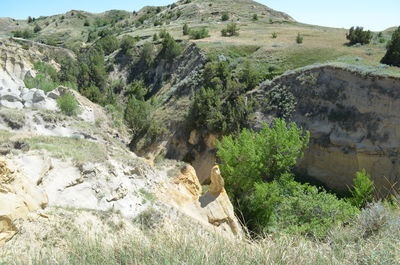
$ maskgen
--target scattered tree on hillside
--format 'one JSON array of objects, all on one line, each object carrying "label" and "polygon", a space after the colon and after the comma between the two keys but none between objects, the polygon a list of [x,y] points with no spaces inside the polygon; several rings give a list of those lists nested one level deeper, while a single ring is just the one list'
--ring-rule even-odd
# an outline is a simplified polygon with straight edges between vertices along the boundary
[{"label": "scattered tree on hillside", "polygon": [[355,27],[357,28],[351,27],[348,34],[347,33],[346,38],[350,41],[349,44],[352,45],[359,43],[360,44],[369,44],[372,39],[373,35],[371,31],[365,31],[364,32],[363,27]]},{"label": "scattered tree on hillside", "polygon": [[209,37],[209,32],[207,28],[205,27],[201,27],[203,28],[195,29],[191,29],[189,33],[191,39],[196,39],[194,40],[201,39]]},{"label": "scattered tree on hillside", "polygon": [[169,60],[173,60],[175,57],[179,56],[182,52],[182,48],[169,33],[167,33],[163,40],[162,45],[162,49],[160,53],[161,58]]},{"label": "scattered tree on hillside", "polygon": [[118,49],[120,45],[118,40],[115,36],[111,35],[109,35],[100,39],[95,43],[95,47],[99,48],[99,49],[103,50],[104,54],[107,55],[111,54],[113,52]]},{"label": "scattered tree on hillside", "polygon": [[227,37],[235,36],[239,36],[239,29],[236,23],[229,23],[226,28],[221,31],[222,36]]},{"label": "scattered tree on hillside", "polygon": [[387,46],[387,51],[384,57],[382,58],[381,63],[400,67],[400,26],[399,28],[395,30],[390,41]]},{"label": "scattered tree on hillside", "polygon": [[137,42],[137,39],[129,35],[125,35],[122,39],[120,44],[121,52],[121,53],[125,55],[130,56],[132,55],[132,50],[135,46]]},{"label": "scattered tree on hillside", "polygon": [[155,49],[154,45],[150,42],[146,42],[143,46],[140,52],[140,60],[148,66],[152,65],[153,62],[155,57]]},{"label": "scattered tree on hillside", "polygon": [[183,34],[184,36],[189,35],[190,31],[189,26],[185,23],[183,27]]},{"label": "scattered tree on hillside", "polygon": [[155,42],[159,41],[159,37],[157,33],[154,33],[153,38],[153,42]]},{"label": "scattered tree on hillside", "polygon": [[34,33],[36,33],[42,30],[42,29],[37,23],[34,28]]},{"label": "scattered tree on hillside", "polygon": [[228,13],[229,12],[224,12],[221,17],[222,22],[223,21],[226,21],[230,19],[230,17]]},{"label": "scattered tree on hillside", "polygon": [[14,37],[28,39],[32,38],[34,35],[33,31],[29,30],[30,29],[26,29],[22,31],[14,31],[12,32]]},{"label": "scattered tree on hillside", "polygon": [[302,44],[303,42],[303,37],[299,32],[296,38],[296,43],[298,44]]}]

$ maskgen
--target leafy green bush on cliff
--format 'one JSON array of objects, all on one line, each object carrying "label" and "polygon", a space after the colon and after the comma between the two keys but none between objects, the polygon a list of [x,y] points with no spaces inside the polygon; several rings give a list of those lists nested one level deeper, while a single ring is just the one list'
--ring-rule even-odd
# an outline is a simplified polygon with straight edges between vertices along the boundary
[{"label": "leafy green bush on cliff", "polygon": [[57,99],[57,104],[62,113],[69,116],[74,116],[78,114],[79,109],[79,105],[77,101],[74,96],[70,93],[66,93],[65,95],[61,96]]},{"label": "leafy green bush on cliff", "polygon": [[242,94],[246,89],[233,78],[227,62],[221,62],[213,62],[207,63],[204,69],[203,74],[204,87],[195,94],[192,105],[189,111],[188,121],[192,128],[198,129],[201,131],[211,132],[225,135],[239,132],[244,128],[248,127],[249,117],[253,113],[255,105],[253,99]]},{"label": "leafy green bush on cliff", "polygon": [[349,221],[358,212],[357,208],[345,201],[339,199],[334,195],[309,185],[296,182],[291,172],[292,168],[303,155],[303,151],[309,142],[309,133],[302,130],[294,123],[288,124],[282,119],[275,119],[272,128],[264,125],[260,132],[244,129],[238,137],[226,136],[221,142],[217,143],[217,155],[221,161],[221,172],[225,179],[225,184],[233,202],[248,228],[257,234],[277,231],[301,234],[316,238],[324,238],[335,224]]},{"label": "leafy green bush on cliff", "polygon": [[168,33],[164,35],[162,43],[162,49],[160,53],[161,58],[166,59],[170,61],[172,60],[181,54],[183,50],[182,48],[169,33]]}]

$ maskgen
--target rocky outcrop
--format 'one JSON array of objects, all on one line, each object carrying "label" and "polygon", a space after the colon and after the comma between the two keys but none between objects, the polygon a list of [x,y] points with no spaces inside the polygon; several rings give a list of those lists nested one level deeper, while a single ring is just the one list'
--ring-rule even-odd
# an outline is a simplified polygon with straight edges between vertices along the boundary
[{"label": "rocky outcrop", "polygon": [[311,177],[320,181],[331,188],[344,191],[351,187],[355,172],[364,168],[372,175],[376,185],[382,195],[388,188],[399,182],[400,162],[399,158],[400,146],[400,78],[386,76],[341,65],[324,65],[311,67],[288,73],[262,85],[260,90],[252,94],[265,104],[259,109],[258,118],[259,124],[264,121],[268,122],[277,114],[276,109],[268,105],[268,91],[278,86],[295,97],[297,103],[291,119],[311,132],[311,142],[303,160],[298,164],[298,171],[301,175]]},{"label": "rocky outcrop", "polygon": [[[25,88],[24,79],[27,77],[35,77],[36,73],[33,69],[33,62],[38,61],[47,61],[51,64],[58,66],[55,62],[48,59],[48,55],[58,52],[63,52],[70,56],[70,53],[58,48],[45,46],[24,40],[14,41],[10,40],[0,39],[0,107],[5,107],[14,109],[31,108],[37,108],[51,110],[57,110],[56,97],[57,92],[51,91],[53,92],[46,93],[43,91],[35,88],[29,89]],[[23,45],[31,45],[30,50],[25,50],[19,42],[23,43]]]},{"label": "rocky outcrop", "polygon": [[165,203],[174,207],[180,212],[198,221],[202,224],[226,235],[241,237],[243,232],[237,218],[234,213],[234,209],[224,188],[224,182],[219,170],[218,166],[213,167],[211,173],[211,183],[209,187],[209,191],[203,194],[202,189],[195,171],[192,166],[187,165],[181,169],[181,173],[160,189],[157,195]]},{"label": "rocky outcrop", "polygon": [[27,218],[28,214],[35,211],[46,207],[48,202],[47,195],[40,191],[36,185],[21,174],[15,170],[10,169],[6,162],[0,160],[0,246],[15,235],[18,231],[18,229],[14,223],[17,220]]}]

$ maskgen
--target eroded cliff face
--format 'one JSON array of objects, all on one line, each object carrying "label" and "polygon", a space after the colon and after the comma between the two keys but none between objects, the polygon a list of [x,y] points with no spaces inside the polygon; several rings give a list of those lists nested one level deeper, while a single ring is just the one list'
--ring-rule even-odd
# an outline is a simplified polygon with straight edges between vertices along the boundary
[{"label": "eroded cliff face", "polygon": [[297,102],[295,110],[291,119],[311,132],[310,145],[303,159],[299,162],[298,169],[299,173],[312,177],[337,190],[347,190],[351,185],[356,172],[364,168],[372,175],[378,189],[383,193],[399,181],[400,159],[399,161],[400,141],[400,78],[382,76],[371,73],[362,73],[356,70],[351,70],[340,66],[327,65],[313,67],[290,73],[282,76],[262,85],[260,89],[254,94],[263,103],[258,113],[258,123],[271,121],[276,112],[268,110],[268,92],[275,87],[279,86],[294,96]]},{"label": "eroded cliff face", "polygon": [[18,231],[15,221],[19,219],[26,219],[30,213],[46,207],[48,202],[47,195],[41,191],[39,187],[29,180],[27,177],[16,170],[11,168],[5,161],[0,160],[0,247],[7,241],[11,239]]},{"label": "eroded cliff face", "polygon": [[172,178],[170,182],[162,183],[158,190],[157,197],[168,205],[170,205],[185,215],[197,221],[204,226],[226,236],[243,237],[243,232],[241,226],[235,215],[233,206],[224,187],[224,180],[220,173],[218,166],[214,166],[210,171],[211,181],[207,192],[203,192],[203,188],[200,183],[196,172],[192,166],[187,165],[183,167],[178,175]]}]

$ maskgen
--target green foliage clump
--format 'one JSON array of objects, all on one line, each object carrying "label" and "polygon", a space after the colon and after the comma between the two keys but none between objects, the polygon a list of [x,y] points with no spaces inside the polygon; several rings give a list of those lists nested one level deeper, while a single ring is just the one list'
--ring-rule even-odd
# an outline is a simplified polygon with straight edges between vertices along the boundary
[{"label": "green foliage clump", "polygon": [[355,206],[359,208],[364,208],[367,204],[372,202],[374,197],[374,183],[371,179],[371,178],[368,174],[364,168],[362,171],[356,173],[356,177],[353,180],[354,186],[352,190],[351,191],[352,196],[350,200],[351,203]]},{"label": "green foliage clump", "polygon": [[139,81],[135,81],[129,84],[125,93],[125,96],[130,97],[135,97],[135,98],[143,101],[147,93],[147,89],[148,90],[143,80],[137,80]]},{"label": "green foliage clump", "polygon": [[35,88],[40,89],[46,92],[48,92],[54,90],[56,87],[57,89],[58,84],[54,82],[46,76],[43,74],[37,74],[35,78],[26,78],[24,81],[26,87],[29,88]]},{"label": "green foliage clump", "polygon": [[240,132],[241,129],[247,127],[249,122],[249,116],[253,112],[255,105],[252,99],[242,95],[245,89],[241,84],[236,82],[232,76],[227,62],[213,62],[207,63],[204,69],[203,74],[204,87],[199,90],[195,95],[192,105],[189,111],[188,121],[191,127],[204,131],[224,134]]},{"label": "green foliage clump", "polygon": [[229,12],[224,12],[221,17],[222,22],[223,21],[226,21],[230,19],[230,17],[228,13]]},{"label": "green foliage clump", "polygon": [[20,31],[21,30],[14,31],[12,32],[13,36],[18,38],[29,39],[34,37],[34,34],[32,30],[27,29]]},{"label": "green foliage clump", "polygon": [[273,128],[264,125],[259,133],[244,128],[237,138],[231,136],[225,136],[222,142],[217,144],[217,156],[222,160],[221,169],[222,174],[225,178],[225,183],[232,194],[237,197],[253,188],[254,182],[278,180],[282,176],[289,173],[291,168],[296,164],[297,160],[302,157],[304,148],[308,145],[309,139],[309,132],[304,133],[294,122],[287,126],[285,121],[281,119],[275,119]]},{"label": "green foliage clump", "polygon": [[33,78],[34,77],[29,77],[25,78],[24,82],[26,87],[29,88],[35,88],[40,89],[46,92],[52,91],[53,90],[58,87],[57,76],[57,71],[52,66],[42,62],[38,62],[34,63],[34,69],[37,70],[37,75]]},{"label": "green foliage clump", "polygon": [[239,36],[239,29],[236,23],[229,23],[226,28],[222,29],[221,32],[222,36],[226,37]]},{"label": "green foliage clump", "polygon": [[159,41],[159,37],[157,33],[154,33],[153,38],[153,42],[158,42]]},{"label": "green foliage clump", "polygon": [[137,40],[136,38],[129,35],[124,35],[124,36],[121,41],[120,45],[121,51],[121,53],[125,55],[130,56],[132,55],[132,50],[135,46],[137,42]]},{"label": "green foliage clump", "polygon": [[259,183],[255,184],[254,192],[249,198],[246,212],[250,217],[248,222],[254,231],[261,233],[273,232],[277,231],[292,234],[299,234],[318,239],[322,239],[326,237],[335,223],[342,223],[347,222],[354,218],[358,212],[357,208],[353,206],[344,200],[338,198],[334,195],[307,184],[301,184],[293,180],[293,178],[287,177],[287,179],[278,181],[274,181],[267,183]]},{"label": "green foliage clump", "polygon": [[164,59],[171,61],[172,60],[181,54],[183,50],[182,48],[175,40],[171,35],[167,33],[167,34],[164,35],[162,43],[162,48],[159,55],[160,55],[161,58]]},{"label": "green foliage clump", "polygon": [[143,46],[140,52],[139,57],[140,55],[140,60],[148,66],[152,65],[154,61],[156,55],[155,53],[155,49],[154,45],[150,42],[146,42]]},{"label": "green foliage clump", "polygon": [[66,93],[65,95],[61,96],[57,99],[57,104],[62,113],[69,116],[74,116],[78,114],[79,110],[79,105],[77,101],[74,96],[70,93]]},{"label": "green foliage clump", "polygon": [[149,103],[142,100],[136,98],[132,96],[128,100],[124,114],[124,117],[128,127],[132,130],[133,138],[138,139],[142,137],[150,126],[150,121],[151,107]]},{"label": "green foliage clump", "polygon": [[286,86],[278,85],[267,92],[267,107],[266,111],[275,111],[277,117],[286,119],[290,118],[290,117],[295,110],[297,103],[295,96],[290,92]]},{"label": "green foliage clump", "polygon": [[189,33],[191,39],[196,39],[194,40],[201,39],[209,37],[209,32],[207,28],[205,27],[201,27],[203,28],[195,29],[191,29]]},{"label": "green foliage clump", "polygon": [[387,51],[384,57],[382,58],[381,63],[400,67],[400,26],[399,28],[395,30],[392,36],[391,40],[387,45]]},{"label": "green foliage clump", "polygon": [[190,31],[189,26],[185,23],[183,27],[183,34],[184,36],[189,35]]},{"label": "green foliage clump", "polygon": [[91,26],[90,25],[90,22],[86,19],[84,22],[84,26],[87,27]]},{"label": "green foliage clump", "polygon": [[151,103],[144,100],[143,95],[144,88],[139,86],[144,83],[136,83],[132,90],[137,90],[130,94],[136,96],[130,96],[125,109],[124,116],[126,123],[130,129],[132,133],[132,138],[130,146],[133,150],[139,149],[149,145],[155,141],[156,141],[158,137],[164,133],[165,129],[153,118],[152,113],[153,107]]},{"label": "green foliage clump", "polygon": [[37,33],[41,31],[42,29],[37,23],[34,28],[34,33]]},{"label": "green foliage clump", "polygon": [[360,44],[369,44],[373,37],[373,35],[371,31],[364,31],[363,27],[355,27],[357,28],[351,27],[349,31],[350,32],[346,34],[346,38],[350,41],[349,44],[352,45],[359,43]]},{"label": "green foliage clump", "polygon": [[254,14],[252,18],[253,21],[257,21],[258,19],[258,15],[256,14]]},{"label": "green foliage clump", "polygon": [[303,43],[303,39],[304,39],[302,35],[299,33],[298,34],[296,38],[296,43],[298,44],[302,44]]},{"label": "green foliage clump", "polygon": [[273,40],[274,39],[278,37],[278,33],[277,32],[273,32],[271,36],[272,36]]},{"label": "green foliage clump", "polygon": [[[98,49],[91,49],[82,52],[78,58],[78,63],[79,69],[77,81],[78,81],[79,88],[86,88],[94,86],[98,87],[100,89],[104,89],[106,85],[107,73],[105,68],[104,57],[103,51]],[[95,100],[94,102],[99,102],[99,100]]]},{"label": "green foliage clump", "polygon": [[240,74],[240,80],[245,86],[247,91],[253,89],[259,84],[260,80],[259,72],[257,71],[249,61],[246,61],[242,70]]},{"label": "green foliage clump", "polygon": [[110,54],[119,48],[120,45],[118,40],[115,36],[111,35],[108,35],[98,40],[95,44],[95,46],[103,51],[105,55],[109,55]]},{"label": "green foliage clump", "polygon": [[167,37],[168,35],[169,37],[169,33],[165,30],[167,29],[162,29],[159,33],[159,37],[163,39]]},{"label": "green foliage clump", "polygon": [[292,167],[296,164],[297,160],[303,156],[303,151],[309,141],[309,133],[302,130],[293,123],[287,125],[283,119],[275,119],[272,128],[264,125],[259,133],[245,129],[235,138],[231,136],[223,137],[222,141],[217,143],[217,155],[221,161],[221,172],[225,179],[225,185],[238,211],[242,214],[244,223],[255,233],[261,233],[278,231],[283,232],[297,233],[317,238],[324,238],[334,224],[348,221],[357,213],[357,209],[347,202],[307,184],[301,184],[295,181],[291,172]]}]

